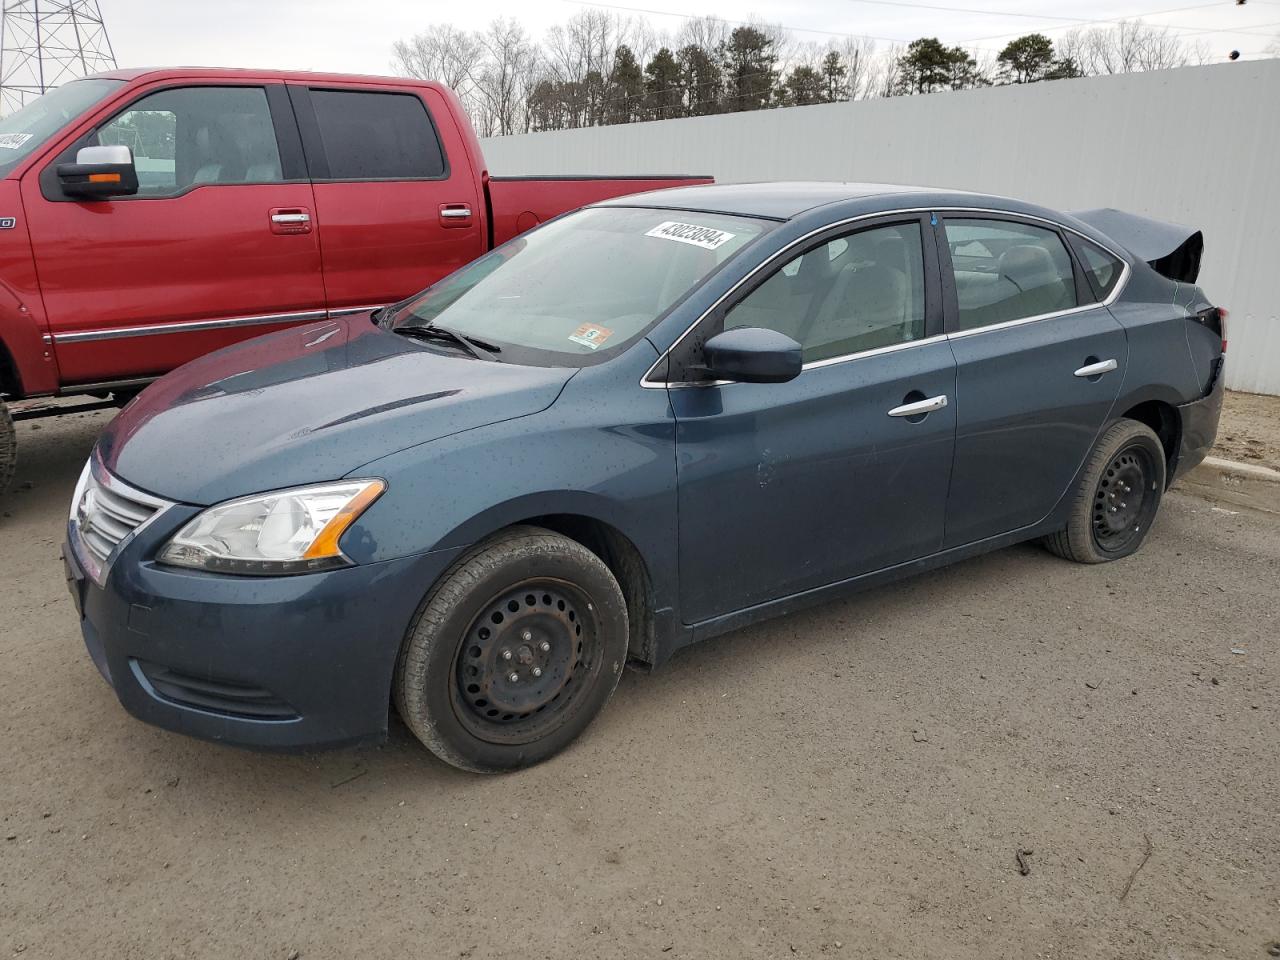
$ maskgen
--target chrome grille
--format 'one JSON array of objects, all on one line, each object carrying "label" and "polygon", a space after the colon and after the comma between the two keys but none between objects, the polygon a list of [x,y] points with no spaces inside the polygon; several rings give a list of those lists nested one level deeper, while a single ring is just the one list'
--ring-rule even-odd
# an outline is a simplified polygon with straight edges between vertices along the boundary
[{"label": "chrome grille", "polygon": [[92,460],[87,464],[76,492],[71,518],[71,525],[80,558],[95,581],[101,585],[104,581],[112,554],[120,544],[152,520],[168,503],[131,487],[109,473],[98,463]]}]

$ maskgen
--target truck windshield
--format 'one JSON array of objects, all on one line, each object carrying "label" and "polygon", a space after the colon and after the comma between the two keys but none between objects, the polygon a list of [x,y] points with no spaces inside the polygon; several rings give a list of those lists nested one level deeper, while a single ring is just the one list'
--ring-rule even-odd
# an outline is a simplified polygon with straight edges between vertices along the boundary
[{"label": "truck windshield", "polygon": [[29,102],[19,110],[0,119],[0,176],[6,175],[20,162],[87,109],[124,85],[125,81],[101,78],[94,78],[69,82]]},{"label": "truck windshield", "polygon": [[437,325],[500,348],[502,360],[518,363],[584,366],[615,355],[644,334],[662,314],[720,265],[769,228],[768,222],[739,217],[683,211],[603,207],[578,211],[517,238],[443,280],[398,310],[389,324],[394,329]]}]

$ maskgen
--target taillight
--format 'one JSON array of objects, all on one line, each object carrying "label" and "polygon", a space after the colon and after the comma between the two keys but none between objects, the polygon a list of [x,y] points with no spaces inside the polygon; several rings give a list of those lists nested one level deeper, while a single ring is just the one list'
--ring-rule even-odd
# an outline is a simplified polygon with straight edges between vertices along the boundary
[{"label": "taillight", "polygon": [[1217,307],[1209,307],[1197,313],[1195,319],[1219,336],[1221,343],[1221,351],[1225,354],[1227,347],[1227,322],[1228,312],[1225,308]]}]

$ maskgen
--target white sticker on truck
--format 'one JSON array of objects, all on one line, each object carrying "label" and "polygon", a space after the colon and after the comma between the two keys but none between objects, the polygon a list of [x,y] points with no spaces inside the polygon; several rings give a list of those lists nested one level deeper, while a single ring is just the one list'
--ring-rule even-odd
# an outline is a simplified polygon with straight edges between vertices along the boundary
[{"label": "white sticker on truck", "polygon": [[672,221],[666,221],[647,231],[645,235],[689,244],[710,250],[714,250],[733,239],[735,234],[712,228],[694,224]]},{"label": "white sticker on truck", "polygon": [[0,134],[0,148],[7,149],[18,149],[33,138],[33,134],[27,133],[13,133],[9,134]]}]

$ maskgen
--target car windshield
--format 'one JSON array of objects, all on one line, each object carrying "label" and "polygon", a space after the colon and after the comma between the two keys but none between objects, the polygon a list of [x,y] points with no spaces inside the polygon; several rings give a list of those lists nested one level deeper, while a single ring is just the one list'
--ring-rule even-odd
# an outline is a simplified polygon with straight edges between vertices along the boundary
[{"label": "car windshield", "polygon": [[732,216],[667,210],[603,207],[578,211],[513,240],[443,280],[398,310],[390,324],[394,330],[437,325],[500,348],[500,359],[518,363],[583,366],[617,353],[643,335],[666,311],[719,266],[768,229],[768,222]]},{"label": "car windshield", "polygon": [[0,119],[0,175],[6,175],[22,160],[42,145],[71,121],[112,92],[124,85],[124,81],[101,78],[94,78],[69,82],[24,105],[21,109]]}]

